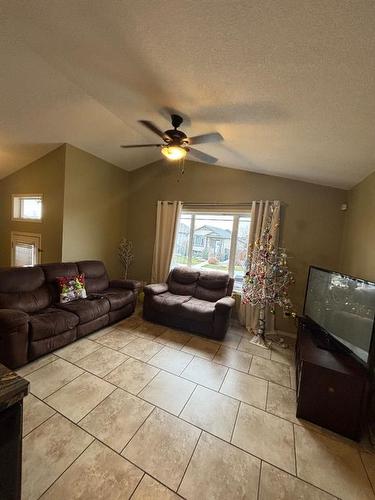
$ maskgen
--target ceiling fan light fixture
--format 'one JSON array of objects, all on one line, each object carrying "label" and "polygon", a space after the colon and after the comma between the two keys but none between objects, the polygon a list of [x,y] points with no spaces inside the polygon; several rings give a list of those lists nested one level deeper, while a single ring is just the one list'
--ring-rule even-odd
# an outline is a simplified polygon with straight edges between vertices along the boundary
[{"label": "ceiling fan light fixture", "polygon": [[186,156],[187,152],[188,151],[184,148],[180,146],[170,146],[166,145],[168,146],[163,146],[161,149],[162,154],[168,159],[173,161],[182,159]]}]

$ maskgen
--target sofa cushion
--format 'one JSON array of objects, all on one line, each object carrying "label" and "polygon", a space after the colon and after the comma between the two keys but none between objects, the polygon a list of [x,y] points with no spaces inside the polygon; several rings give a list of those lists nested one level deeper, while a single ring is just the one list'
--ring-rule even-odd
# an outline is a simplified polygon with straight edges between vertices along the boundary
[{"label": "sofa cushion", "polygon": [[32,313],[47,308],[51,303],[52,297],[47,287],[42,269],[38,267],[0,268],[0,308],[5,309],[14,309],[23,311],[27,313]]},{"label": "sofa cushion", "polygon": [[36,313],[31,316],[29,321],[30,325],[30,340],[33,341],[39,340],[55,336],[72,329],[79,323],[79,318],[74,314],[51,307]]},{"label": "sofa cushion", "polygon": [[160,312],[178,312],[182,304],[188,301],[192,296],[181,295],[177,295],[169,292],[166,292],[158,295],[152,296],[152,305],[154,309]]},{"label": "sofa cushion", "polygon": [[81,299],[70,302],[66,304],[57,304],[56,307],[63,310],[73,313],[79,317],[79,323],[81,324],[86,323],[95,319],[109,312],[110,308],[110,304],[108,300],[104,297],[103,298],[99,297],[100,298],[88,299]]},{"label": "sofa cushion", "polygon": [[194,270],[190,268],[184,267],[175,267],[170,273],[168,279],[168,283],[169,291],[177,295],[188,295],[192,296],[194,293],[196,288],[196,284],[200,274],[199,271]]},{"label": "sofa cushion", "polygon": [[191,299],[185,302],[181,306],[181,316],[187,319],[192,320],[198,320],[204,322],[212,322],[214,318],[215,306],[214,302],[209,302],[192,297]]},{"label": "sofa cushion", "polygon": [[195,289],[194,297],[206,301],[215,302],[228,294],[228,287],[230,280],[230,276],[226,273],[215,271],[201,271],[197,284],[196,291]]},{"label": "sofa cushion", "polygon": [[99,293],[103,296],[108,300],[110,304],[110,309],[111,311],[120,309],[126,305],[131,303],[135,301],[134,293],[130,290],[122,289],[110,288]]},{"label": "sofa cushion", "polygon": [[79,273],[84,273],[85,277],[87,293],[97,293],[107,289],[109,286],[109,281],[106,269],[102,261],[81,261],[77,263]]}]

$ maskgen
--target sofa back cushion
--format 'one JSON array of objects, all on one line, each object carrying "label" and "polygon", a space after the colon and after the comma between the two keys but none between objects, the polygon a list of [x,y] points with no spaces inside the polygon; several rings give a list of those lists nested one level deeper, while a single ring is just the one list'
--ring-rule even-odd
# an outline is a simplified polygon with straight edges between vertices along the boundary
[{"label": "sofa back cushion", "polygon": [[98,293],[105,290],[109,287],[109,281],[106,269],[103,262],[99,261],[81,261],[77,263],[79,273],[85,275],[86,289],[88,294],[93,293]]},{"label": "sofa back cushion", "polygon": [[170,273],[168,279],[168,287],[170,292],[177,295],[187,295],[192,296],[195,292],[198,279],[200,274],[199,271],[190,268],[184,267],[175,267]]},{"label": "sofa back cushion", "polygon": [[67,262],[69,263],[56,263],[44,264],[40,266],[43,270],[47,284],[50,290],[52,297],[53,303],[57,303],[60,301],[59,294],[59,288],[57,278],[64,277],[71,277],[79,274],[78,267],[75,263]]},{"label": "sofa back cushion", "polygon": [[0,269],[0,308],[4,309],[15,309],[23,311],[27,313],[33,313],[42,309],[48,308],[52,301],[52,296],[46,283],[44,273],[40,266],[35,267],[17,267]]},{"label": "sofa back cushion", "polygon": [[201,271],[198,281],[194,297],[198,299],[214,302],[226,296],[231,294],[233,287],[233,281],[227,273],[216,271]]}]

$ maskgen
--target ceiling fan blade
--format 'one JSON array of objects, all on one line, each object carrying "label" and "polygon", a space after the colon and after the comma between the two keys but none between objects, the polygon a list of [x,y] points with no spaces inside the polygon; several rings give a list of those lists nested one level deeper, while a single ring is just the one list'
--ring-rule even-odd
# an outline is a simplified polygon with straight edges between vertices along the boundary
[{"label": "ceiling fan blade", "polygon": [[122,145],[119,147],[124,148],[129,148],[146,147],[159,147],[163,145],[161,144],[139,144],[137,145]]},{"label": "ceiling fan blade", "polygon": [[220,142],[224,140],[223,136],[219,133],[218,132],[214,132],[214,133],[205,134],[192,137],[189,138],[189,144],[195,145],[196,144],[211,143],[215,143]]},{"label": "ceiling fan blade", "polygon": [[170,140],[170,137],[159,129],[157,126],[150,121],[144,120],[139,120],[139,124],[140,123],[151,131],[156,134],[164,140]]},{"label": "ceiling fan blade", "polygon": [[190,154],[199,160],[209,163],[216,163],[218,160],[218,158],[214,157],[203,152],[193,148],[189,148]]}]

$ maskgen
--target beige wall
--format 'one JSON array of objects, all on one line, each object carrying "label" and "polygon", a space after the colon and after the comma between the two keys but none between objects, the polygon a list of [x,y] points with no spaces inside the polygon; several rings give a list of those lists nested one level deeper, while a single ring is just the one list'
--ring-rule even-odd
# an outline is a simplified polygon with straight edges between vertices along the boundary
[{"label": "beige wall", "polygon": [[66,145],[65,189],[62,257],[63,261],[75,261],[83,259],[98,259],[104,261],[111,276],[119,277],[121,271],[117,256],[117,249],[120,238],[126,234],[126,218],[128,179],[129,173],[109,163],[70,145]]},{"label": "beige wall", "polygon": [[289,263],[296,276],[296,284],[292,291],[292,298],[300,313],[304,297],[308,266],[312,264],[333,269],[338,268],[340,247],[345,214],[340,211],[340,205],[346,201],[347,191],[267,175],[263,175],[234,169],[206,165],[190,161],[185,163],[185,173],[181,176],[178,169],[162,160],[130,173],[128,220],[128,236],[134,243],[135,260],[130,270],[131,277],[143,280],[150,279],[155,230],[156,200],[175,200],[201,202],[238,203],[255,200],[278,199],[285,203],[282,213],[281,244],[286,247],[291,258]]},{"label": "beige wall", "polygon": [[[42,234],[42,251],[41,256],[42,262],[52,262],[61,260],[63,216],[64,170],[65,146],[62,146],[0,181],[0,266],[10,266],[11,262],[11,231],[17,231]],[[43,194],[43,222],[35,222],[11,221],[11,194]]]},{"label": "beige wall", "polygon": [[346,220],[343,239],[341,265],[342,272],[366,279],[375,281],[375,172],[374,172],[350,191],[348,198],[348,210],[346,213]]}]

